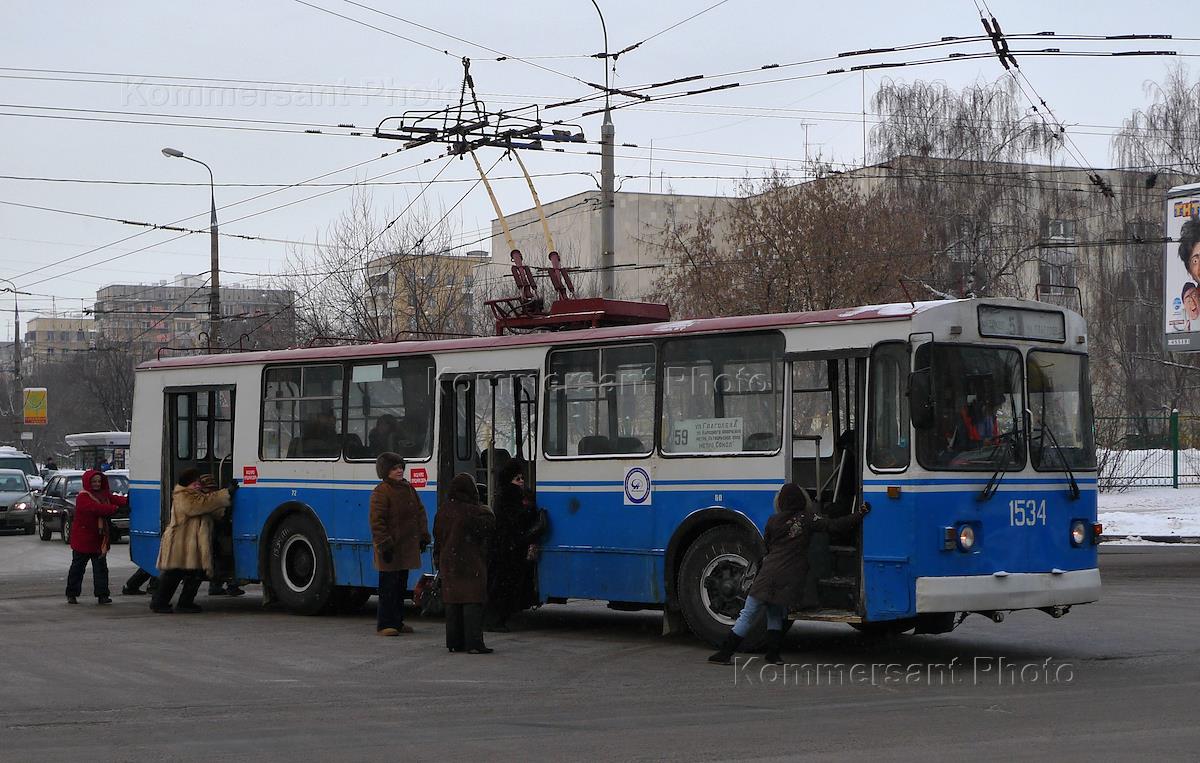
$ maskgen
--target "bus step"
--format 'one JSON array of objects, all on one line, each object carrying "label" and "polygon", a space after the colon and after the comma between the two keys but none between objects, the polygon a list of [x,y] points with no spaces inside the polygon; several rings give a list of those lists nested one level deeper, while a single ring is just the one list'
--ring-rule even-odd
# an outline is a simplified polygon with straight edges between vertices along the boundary
[{"label": "bus step", "polygon": [[858,579],[853,577],[834,576],[820,579],[818,583],[818,598],[823,607],[852,610],[857,608]]},{"label": "bus step", "polygon": [[832,561],[832,575],[837,576],[855,577],[859,574],[860,566],[860,561],[857,548],[852,546],[830,546]]},{"label": "bus step", "polygon": [[862,622],[861,616],[854,610],[820,608],[822,609],[807,609],[789,613],[790,619],[797,620],[829,622],[858,623]]}]

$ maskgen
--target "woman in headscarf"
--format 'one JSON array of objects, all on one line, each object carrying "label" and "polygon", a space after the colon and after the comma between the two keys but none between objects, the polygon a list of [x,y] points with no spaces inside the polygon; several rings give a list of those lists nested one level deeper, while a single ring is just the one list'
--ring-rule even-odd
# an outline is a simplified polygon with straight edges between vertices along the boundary
[{"label": "woman in headscarf", "polygon": [[546,526],[544,512],[537,511],[525,486],[525,462],[514,458],[500,470],[498,477],[499,488],[493,507],[496,519],[496,529],[488,559],[488,593],[485,614],[485,625],[489,631],[507,632],[507,620],[513,614],[529,606],[533,597],[533,563],[530,550],[540,541]]},{"label": "woman in headscarf", "polygon": [[782,664],[780,653],[783,635],[783,623],[789,609],[802,599],[809,568],[809,550],[813,532],[819,531],[840,532],[858,525],[869,510],[866,504],[860,504],[858,510],[840,518],[828,519],[816,514],[812,499],[801,486],[788,482],[780,490],[775,499],[775,512],[768,520],[764,536],[767,550],[738,619],[716,653],[709,657],[709,662],[728,665],[735,651],[755,623],[760,610],[765,609],[767,618],[767,636],[765,661],[770,664]]},{"label": "woman in headscarf", "polygon": [[495,528],[495,517],[489,508],[480,504],[477,487],[471,474],[461,473],[453,477],[444,502],[439,506],[434,522],[434,539],[433,560],[441,578],[443,600],[446,608],[446,646],[450,652],[466,652],[470,654],[487,654],[494,651],[484,645],[482,626],[483,608],[487,590],[487,549],[489,540]]},{"label": "woman in headscarf", "polygon": [[82,582],[88,561],[92,563],[93,587],[98,604],[110,604],[109,575],[106,558],[110,540],[108,520],[120,507],[127,504],[127,498],[110,493],[107,476],[97,470],[88,470],[82,477],[83,491],[78,494],[69,540],[72,551],[72,560],[68,575],[66,594],[68,603],[75,604],[82,590]]}]

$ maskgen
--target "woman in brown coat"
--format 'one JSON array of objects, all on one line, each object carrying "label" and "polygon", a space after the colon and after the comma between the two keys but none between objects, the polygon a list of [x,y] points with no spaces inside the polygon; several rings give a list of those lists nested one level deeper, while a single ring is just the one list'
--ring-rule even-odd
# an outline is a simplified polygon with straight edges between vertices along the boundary
[{"label": "woman in brown coat", "polygon": [[840,518],[828,519],[815,513],[812,499],[804,489],[793,483],[786,483],[776,497],[775,513],[768,520],[764,536],[767,550],[738,619],[716,653],[709,657],[709,661],[718,664],[730,664],[731,657],[753,625],[761,609],[765,609],[768,622],[766,663],[781,664],[780,651],[783,634],[783,623],[789,609],[802,599],[809,568],[808,554],[813,532],[821,531],[838,532],[857,526],[869,509],[863,503],[857,511]]},{"label": "woman in brown coat", "polygon": [[374,549],[374,566],[379,571],[377,633],[382,636],[397,636],[402,633],[412,633],[413,629],[403,623],[403,602],[409,571],[421,567],[421,554],[430,543],[426,513],[417,492],[405,478],[405,462],[399,454],[386,452],[377,457],[376,470],[381,482],[374,489],[370,497],[369,518]]},{"label": "woman in brown coat", "polygon": [[466,651],[470,654],[487,654],[494,651],[484,645],[482,628],[483,610],[487,587],[487,545],[495,527],[495,517],[489,508],[480,504],[474,478],[461,472],[452,479],[445,501],[439,508],[434,520],[434,563],[441,577],[443,598],[446,606],[446,645],[450,652]]}]

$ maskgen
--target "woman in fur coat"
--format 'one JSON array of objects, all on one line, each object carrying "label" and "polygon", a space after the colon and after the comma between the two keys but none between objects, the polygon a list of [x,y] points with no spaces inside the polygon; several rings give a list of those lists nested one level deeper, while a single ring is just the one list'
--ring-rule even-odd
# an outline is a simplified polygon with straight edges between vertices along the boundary
[{"label": "woman in fur coat", "polygon": [[421,555],[431,541],[425,509],[415,489],[405,478],[405,460],[394,452],[385,452],[377,457],[376,470],[381,482],[370,495],[369,518],[374,549],[374,566],[379,572],[377,623],[377,635],[395,636],[414,632],[403,621],[403,602],[409,571],[421,568]]},{"label": "woman in fur coat", "polygon": [[[190,468],[181,473],[172,495],[171,518],[162,535],[157,564],[160,575],[159,584],[151,602],[151,610],[160,613],[198,613],[202,609],[194,603],[194,598],[204,576],[211,576],[213,571],[212,554],[212,525],[214,518],[222,516],[230,505],[238,484],[234,481],[229,489],[215,490],[211,478],[203,475],[198,468]],[[181,581],[182,589],[177,606],[172,610],[171,600]]]}]

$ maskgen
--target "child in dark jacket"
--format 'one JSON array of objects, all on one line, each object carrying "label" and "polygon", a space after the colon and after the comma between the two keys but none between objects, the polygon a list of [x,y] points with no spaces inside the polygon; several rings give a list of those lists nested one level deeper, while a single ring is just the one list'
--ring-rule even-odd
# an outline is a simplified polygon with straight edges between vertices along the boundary
[{"label": "child in dark jacket", "polygon": [[768,663],[781,664],[780,651],[783,635],[783,623],[789,609],[802,599],[809,568],[809,549],[813,533],[821,531],[840,532],[857,526],[869,509],[865,504],[849,515],[835,519],[828,519],[815,514],[812,500],[804,489],[792,482],[782,487],[776,498],[776,513],[768,520],[764,536],[767,550],[738,619],[716,653],[708,657],[711,663],[729,665],[734,653],[754,624],[760,610],[765,608],[767,619],[767,651],[765,659]]}]

